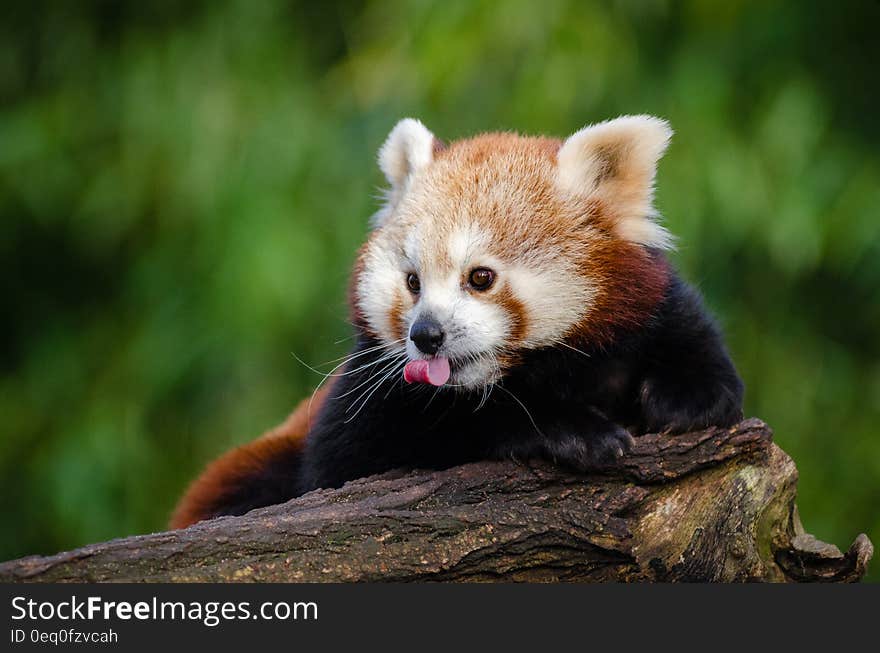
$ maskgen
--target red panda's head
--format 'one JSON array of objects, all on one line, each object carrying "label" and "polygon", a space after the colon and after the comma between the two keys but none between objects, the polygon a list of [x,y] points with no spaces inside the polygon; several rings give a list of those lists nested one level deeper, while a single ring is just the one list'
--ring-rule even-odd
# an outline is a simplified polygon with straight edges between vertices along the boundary
[{"label": "red panda's head", "polygon": [[487,134],[444,145],[417,120],[404,119],[393,130],[379,152],[379,164],[390,184],[385,204],[374,218],[374,229],[361,251],[353,282],[353,309],[358,325],[391,350],[407,354],[409,379],[476,389],[495,382],[515,367],[527,350],[557,346],[606,346],[622,330],[643,326],[665,291],[666,267],[656,250],[670,247],[671,237],[657,222],[652,200],[656,165],[672,134],[666,122],[649,116],[631,116],[586,127],[564,141],[504,133]]}]

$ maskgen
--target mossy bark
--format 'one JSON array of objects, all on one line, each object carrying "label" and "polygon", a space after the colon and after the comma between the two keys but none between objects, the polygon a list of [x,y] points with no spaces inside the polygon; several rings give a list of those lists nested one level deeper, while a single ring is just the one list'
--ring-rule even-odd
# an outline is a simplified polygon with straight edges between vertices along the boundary
[{"label": "mossy bark", "polygon": [[791,459],[772,442],[769,427],[752,418],[730,429],[713,429],[676,436],[652,434],[640,437],[620,468],[585,477],[567,473],[546,464],[522,465],[504,462],[475,463],[439,472],[390,473],[349,483],[339,490],[318,490],[288,503],[254,511],[244,516],[214,519],[183,530],[121,539],[47,557],[31,557],[0,564],[0,581],[538,581],[856,581],[862,577],[874,549],[866,536],[860,534],[846,554],[803,533],[795,506],[797,471]]}]

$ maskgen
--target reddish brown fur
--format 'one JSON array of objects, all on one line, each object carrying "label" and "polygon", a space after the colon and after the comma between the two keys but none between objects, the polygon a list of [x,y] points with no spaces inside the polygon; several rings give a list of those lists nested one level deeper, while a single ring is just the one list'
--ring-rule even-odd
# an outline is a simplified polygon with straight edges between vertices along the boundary
[{"label": "reddish brown fur", "polygon": [[395,296],[391,306],[389,318],[391,326],[392,332],[402,338],[407,336],[407,330],[404,321],[404,307],[403,302],[399,294],[395,295]]},{"label": "reddish brown fur", "polygon": [[[555,156],[561,144],[561,140],[544,137],[525,137],[510,133],[489,133],[452,143],[435,158],[437,162],[447,162],[455,172],[445,175],[442,180],[442,193],[448,197],[473,198],[473,205],[482,214],[481,224],[492,231],[493,238],[500,251],[516,252],[523,250],[523,243],[533,242],[535,246],[547,250],[556,248],[569,249],[572,241],[569,216],[571,211],[555,187],[549,174],[555,166]],[[474,194],[480,192],[481,182],[508,183],[512,189],[520,187],[528,197],[529,216],[526,229],[510,228],[517,224],[496,205],[489,206]]]},{"label": "reddish brown fur", "polygon": [[653,255],[640,246],[609,237],[591,251],[589,273],[600,281],[594,306],[583,321],[572,330],[570,338],[579,343],[590,343],[601,346],[609,344],[619,333],[636,329],[645,325],[663,298],[669,279],[669,270],[665,258]]},{"label": "reddish brown fur", "polygon": [[462,165],[474,165],[482,163],[493,156],[507,152],[514,151],[523,152],[537,158],[553,159],[562,143],[559,139],[539,136],[535,137],[528,137],[509,132],[490,132],[453,142],[443,149],[435,152],[435,160],[441,160],[445,158],[456,158],[458,163]]},{"label": "reddish brown fur", "polygon": [[520,343],[527,333],[528,327],[528,317],[524,306],[515,296],[513,292],[507,286],[499,291],[493,299],[497,303],[503,307],[508,317],[510,330],[507,339],[511,344]]},{"label": "reddish brown fur", "polygon": [[233,449],[211,463],[189,487],[177,506],[170,521],[170,528],[175,529],[183,528],[209,517],[217,498],[240,479],[247,477],[264,466],[265,462],[289,452],[302,450],[312,421],[320,409],[330,389],[330,383],[314,393],[313,398],[303,400],[282,424],[249,443]]}]

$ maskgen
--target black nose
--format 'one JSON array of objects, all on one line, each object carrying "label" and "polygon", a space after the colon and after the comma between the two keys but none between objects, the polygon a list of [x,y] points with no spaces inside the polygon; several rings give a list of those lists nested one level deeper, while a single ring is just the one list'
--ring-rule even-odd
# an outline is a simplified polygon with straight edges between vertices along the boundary
[{"label": "black nose", "polygon": [[430,355],[435,355],[443,343],[445,335],[439,323],[432,317],[421,317],[414,322],[410,330],[410,338],[421,352]]}]

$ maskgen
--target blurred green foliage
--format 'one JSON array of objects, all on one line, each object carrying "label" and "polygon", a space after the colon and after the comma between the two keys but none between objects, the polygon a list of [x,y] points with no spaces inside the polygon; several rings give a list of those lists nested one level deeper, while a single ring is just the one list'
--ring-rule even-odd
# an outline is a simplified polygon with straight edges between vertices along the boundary
[{"label": "blurred green foliage", "polygon": [[183,486],[211,457],[277,423],[318,381],[291,353],[315,364],[343,354],[347,346],[346,279],[381,183],[373,153],[399,117],[417,115],[442,139],[498,128],[563,136],[584,124],[627,112],[666,116],[678,132],[659,172],[658,203],[680,244],[674,258],[719,315],[748,388],[747,412],[768,420],[801,471],[799,507],[807,529],[844,547],[863,528],[880,543],[880,134],[876,124],[879,3],[823,8],[823,3],[725,2],[396,1],[299,3],[241,2],[31,2],[4,7],[0,28],[0,267],[4,306],[0,333],[0,558],[49,552],[111,537],[161,529]]}]

